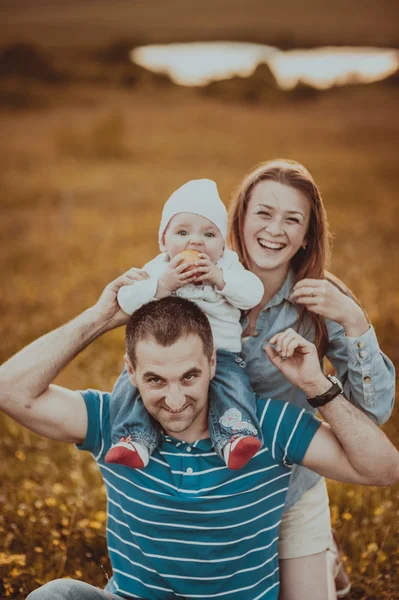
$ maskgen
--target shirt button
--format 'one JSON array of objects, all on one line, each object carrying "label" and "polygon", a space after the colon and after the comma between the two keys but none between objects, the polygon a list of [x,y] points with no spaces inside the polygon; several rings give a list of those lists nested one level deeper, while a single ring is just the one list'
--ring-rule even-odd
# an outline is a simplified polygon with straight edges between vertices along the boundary
[{"label": "shirt button", "polygon": [[247,362],[243,361],[240,363],[240,367],[242,368],[245,368],[246,367],[246,363]]},{"label": "shirt button", "polygon": [[252,335],[252,337],[258,337],[259,335],[259,331],[255,331]]},{"label": "shirt button", "polygon": [[366,344],[362,341],[359,341],[357,345],[359,349],[362,349],[365,345]]},{"label": "shirt button", "polygon": [[369,376],[365,376],[363,379],[365,383],[370,383],[371,381],[371,377]]},{"label": "shirt button", "polygon": [[191,452],[192,449],[189,445],[186,449],[187,452]]},{"label": "shirt button", "polygon": [[241,358],[237,356],[235,359],[236,364],[237,363],[240,363],[241,362]]},{"label": "shirt button", "polygon": [[193,472],[193,468],[190,467],[186,469],[186,473],[188,474],[192,474]]},{"label": "shirt button", "polygon": [[368,355],[369,354],[365,351],[360,351],[359,355],[361,359],[362,358],[366,358]]}]

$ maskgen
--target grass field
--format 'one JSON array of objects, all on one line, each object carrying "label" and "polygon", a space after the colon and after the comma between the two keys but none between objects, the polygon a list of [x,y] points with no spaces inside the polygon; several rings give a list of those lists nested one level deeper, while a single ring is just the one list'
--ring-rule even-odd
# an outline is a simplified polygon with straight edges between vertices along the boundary
[{"label": "grass field", "polygon": [[[51,90],[39,88],[34,92],[46,101],[42,108],[0,112],[0,271],[3,284],[0,300],[0,362],[36,337],[66,321],[95,301],[105,284],[132,265],[141,265],[157,252],[156,235],[162,203],[175,188],[190,178],[209,177],[216,180],[225,203],[245,172],[260,160],[280,156],[297,159],[309,168],[321,187],[335,239],[333,270],[360,297],[375,327],[383,350],[398,364],[399,286],[398,122],[399,88],[385,84],[334,91],[306,100],[273,105],[220,101],[193,91],[171,88],[126,90],[108,86],[75,85]],[[4,416],[0,416],[0,596],[22,600],[29,591],[55,577],[72,576],[103,587],[111,573],[105,543],[105,495],[94,461],[68,446],[47,441],[27,432]],[[396,600],[399,596],[399,488],[365,488],[329,483],[332,519],[343,543],[347,565],[354,581],[352,600]],[[123,349],[122,329],[100,339],[77,358],[59,377],[59,383],[75,389],[90,387],[110,389],[121,368]],[[384,428],[391,439],[399,445],[399,414],[397,410]]]}]

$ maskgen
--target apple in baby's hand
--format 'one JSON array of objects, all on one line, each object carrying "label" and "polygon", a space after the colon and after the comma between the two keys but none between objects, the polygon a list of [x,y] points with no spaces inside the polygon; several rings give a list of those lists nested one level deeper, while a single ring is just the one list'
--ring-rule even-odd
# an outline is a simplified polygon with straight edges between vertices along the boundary
[{"label": "apple in baby's hand", "polygon": [[[181,258],[180,262],[190,262],[194,263],[196,261],[200,260],[200,254],[198,251],[194,250],[186,250],[177,255]],[[188,272],[196,267],[192,264],[187,267],[184,272]],[[194,281],[195,285],[201,285],[201,282],[195,283]]]}]

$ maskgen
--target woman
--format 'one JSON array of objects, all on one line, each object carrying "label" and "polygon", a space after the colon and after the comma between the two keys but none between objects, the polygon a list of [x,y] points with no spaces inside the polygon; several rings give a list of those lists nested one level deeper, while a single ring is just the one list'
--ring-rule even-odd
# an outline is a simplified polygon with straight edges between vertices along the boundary
[{"label": "woman", "polygon": [[[260,164],[245,177],[233,196],[230,208],[230,224],[229,245],[238,253],[241,263],[262,280],[265,290],[263,300],[243,320],[243,353],[253,388],[257,394],[286,400],[312,411],[303,393],[288,382],[265,356],[264,347],[276,333],[287,330],[281,345],[288,348],[293,329],[316,344],[321,361],[325,355],[336,369],[338,377],[344,385],[345,396],[380,425],[389,418],[394,400],[394,366],[380,350],[374,331],[360,306],[340,282],[327,272],[330,255],[330,239],[326,215],[319,191],[310,173],[299,163],[287,160],[275,160]],[[282,600],[302,600],[307,597],[319,600],[345,596],[351,584],[338,560],[334,576],[340,574],[342,581],[337,583],[337,593],[333,581],[330,549],[334,550],[325,480],[302,467],[296,467],[293,472],[280,531],[279,551]]]}]

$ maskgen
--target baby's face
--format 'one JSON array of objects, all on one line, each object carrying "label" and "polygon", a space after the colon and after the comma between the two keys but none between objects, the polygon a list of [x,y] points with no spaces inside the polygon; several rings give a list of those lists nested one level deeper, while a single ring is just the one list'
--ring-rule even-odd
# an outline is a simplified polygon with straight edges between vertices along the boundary
[{"label": "baby's face", "polygon": [[222,234],[215,224],[206,218],[192,213],[179,213],[170,220],[163,238],[163,245],[171,260],[178,254],[185,250],[191,249],[208,255],[211,261],[216,263],[218,259],[222,256],[224,248],[224,240]]}]

